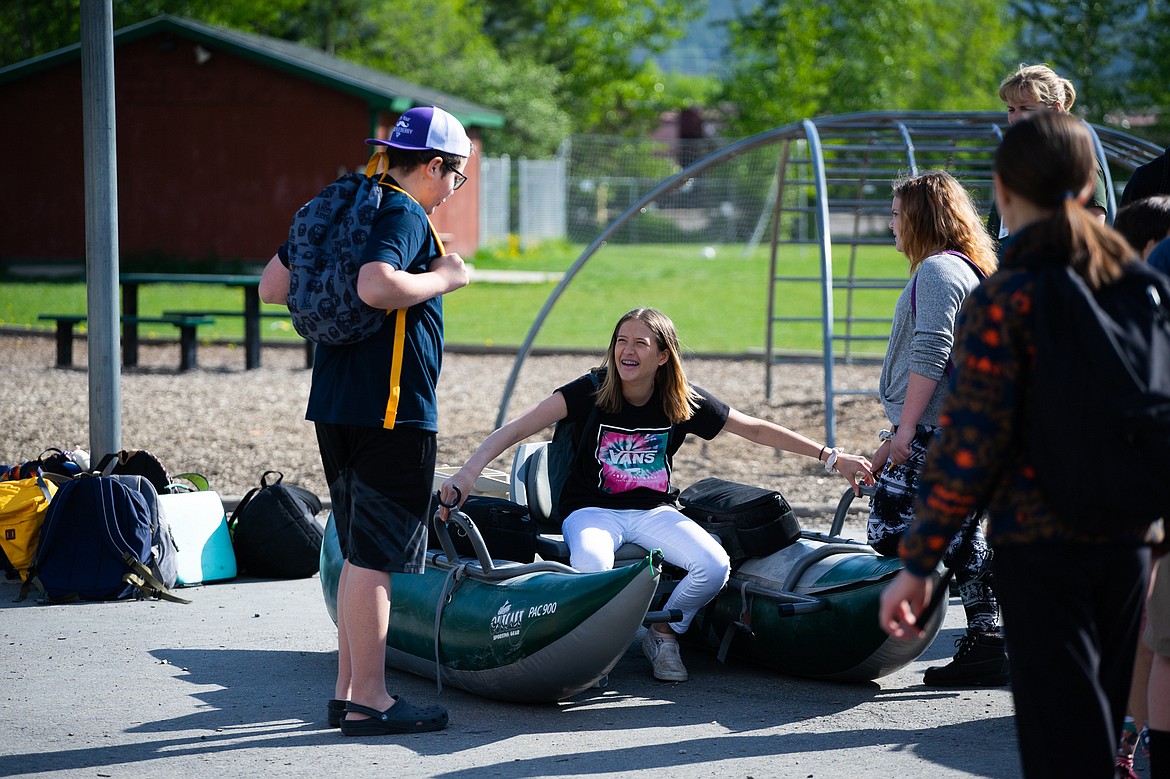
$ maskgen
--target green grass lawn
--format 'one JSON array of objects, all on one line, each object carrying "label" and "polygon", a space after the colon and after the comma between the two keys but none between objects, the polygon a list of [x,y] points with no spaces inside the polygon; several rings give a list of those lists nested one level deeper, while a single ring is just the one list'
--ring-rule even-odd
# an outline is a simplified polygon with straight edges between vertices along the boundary
[{"label": "green grass lawn", "polygon": [[[765,348],[769,266],[766,246],[745,259],[742,246],[716,246],[716,257],[708,258],[700,245],[609,245],[602,247],[580,270],[556,302],[535,341],[535,346],[604,349],[617,318],[632,307],[649,306],[662,310],[674,319],[685,348],[698,352],[737,354]],[[509,284],[478,282],[445,297],[446,337],[449,344],[515,347],[521,345],[556,284]],[[812,320],[777,323],[774,347],[782,351],[821,352],[819,257],[816,247],[787,245],[780,248],[780,274],[815,278],[810,282],[777,282],[776,316]],[[52,324],[36,322],[39,313],[80,313],[86,310],[86,289],[82,282],[28,281],[8,277],[0,282],[0,324],[50,329]],[[839,288],[834,291],[835,334],[845,333],[847,311],[854,317],[852,332],[879,339],[851,345],[855,354],[881,356],[898,290],[857,290],[852,297]],[[140,287],[139,306],[141,315],[155,315],[165,310],[242,309],[242,289],[201,285],[153,284]],[[584,247],[555,245],[517,255],[481,253],[472,263],[479,269],[567,271]],[[858,278],[905,279],[905,259],[891,247],[861,247],[855,265]],[[242,318],[223,318],[199,331],[206,338],[243,339]],[[287,319],[264,319],[262,336],[267,340],[297,338]],[[834,259],[834,275],[842,280],[849,263],[849,247],[841,247]],[[265,310],[282,311],[281,306],[265,306]]]}]

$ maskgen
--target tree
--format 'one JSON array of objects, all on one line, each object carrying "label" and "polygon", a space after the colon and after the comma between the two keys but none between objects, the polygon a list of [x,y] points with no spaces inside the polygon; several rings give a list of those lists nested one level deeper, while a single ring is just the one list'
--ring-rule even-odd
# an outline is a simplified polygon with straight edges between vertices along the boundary
[{"label": "tree", "polygon": [[[573,130],[572,116],[561,107],[556,95],[562,78],[555,69],[522,56],[501,57],[490,39],[482,33],[483,13],[478,0],[432,0],[427,4],[406,4],[393,0],[314,0],[316,25],[308,25],[304,13],[290,17],[295,23],[284,36],[323,49],[347,59],[492,108],[505,115],[505,128],[484,130],[484,143],[493,155],[548,157]],[[327,28],[333,31],[326,36],[315,31]]]},{"label": "tree", "polygon": [[[781,0],[759,5],[730,22],[728,56],[731,63],[724,96],[739,112],[729,122],[733,132],[748,135],[805,118],[828,114],[874,110],[967,110],[999,108],[994,85],[1006,66],[1006,49],[1015,29],[1009,20],[1002,19],[996,0],[969,0],[958,14],[953,6],[926,0],[874,0],[865,4],[847,0]],[[970,36],[971,29],[980,31],[978,37]]]},{"label": "tree", "polygon": [[[1010,7],[1023,23],[1019,50],[1027,55],[1021,58],[1029,64],[1046,63],[1062,76],[1072,81],[1079,95],[1074,111],[1093,121],[1101,121],[1107,113],[1121,109],[1129,104],[1134,92],[1130,79],[1135,63],[1132,50],[1133,42],[1143,40],[1150,33],[1158,29],[1147,16],[1147,12],[1156,13],[1157,0],[1063,0],[1039,2],[1035,0],[1012,0]],[[1156,59],[1163,60],[1165,49],[1159,49]]]},{"label": "tree", "polygon": [[[494,154],[548,156],[573,129],[572,116],[560,105],[558,94],[562,78],[556,69],[521,56],[500,57],[491,41],[482,33],[483,19],[478,0],[431,0],[426,4],[408,4],[392,0],[113,0],[115,29],[167,13],[215,25],[297,42],[401,78],[474,101],[505,114],[506,129],[485,131],[485,142]],[[0,50],[5,65],[79,42],[79,0],[21,0],[0,5]]]},{"label": "tree", "polygon": [[[80,0],[10,0],[0,4],[0,66],[11,64],[61,48],[77,44],[80,39]],[[286,15],[304,4],[301,0],[162,0],[112,0],[114,28],[118,29],[163,14],[187,17],[212,24],[267,33],[278,26]]]},{"label": "tree", "polygon": [[423,83],[437,64],[461,55],[465,49],[489,45],[480,31],[482,15],[474,0],[430,0],[426,3],[405,3],[398,0],[302,0],[282,15],[283,25],[266,32],[250,22],[246,28],[298,42],[367,66],[375,67],[418,83]]},{"label": "tree", "polygon": [[1140,116],[1154,114],[1157,123],[1154,127],[1143,129],[1142,134],[1165,145],[1170,144],[1170,82],[1170,60],[1164,55],[1170,48],[1170,2],[1154,0],[1150,6],[1144,32],[1133,41],[1134,68],[1131,75],[1128,113]]},{"label": "tree", "polygon": [[21,0],[0,5],[0,66],[9,65],[75,43],[79,40],[79,11],[78,0]]},{"label": "tree", "polygon": [[482,134],[486,148],[495,156],[506,154],[516,157],[546,158],[552,156],[560,145],[573,131],[573,117],[561,106],[556,98],[561,76],[553,67],[524,60],[505,61],[489,48],[478,55],[454,59],[441,70],[434,73],[434,86],[485,104],[505,115],[505,126],[500,129],[485,129]]},{"label": "tree", "polygon": [[699,16],[699,0],[481,0],[484,13],[484,32],[507,58],[519,57],[554,67],[561,75],[560,106],[575,118],[575,131],[605,134],[641,134],[657,122],[659,81],[645,59],[640,60],[634,55],[660,52],[683,34],[686,22]]}]

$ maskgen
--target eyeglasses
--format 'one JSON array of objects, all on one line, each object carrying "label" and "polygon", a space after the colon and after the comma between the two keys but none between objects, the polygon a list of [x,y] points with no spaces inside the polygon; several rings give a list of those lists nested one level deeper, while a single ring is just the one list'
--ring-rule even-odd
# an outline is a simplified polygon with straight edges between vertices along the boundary
[{"label": "eyeglasses", "polygon": [[453,188],[453,190],[459,190],[469,178],[457,170],[454,166],[444,162],[443,167],[454,174],[455,178]]}]

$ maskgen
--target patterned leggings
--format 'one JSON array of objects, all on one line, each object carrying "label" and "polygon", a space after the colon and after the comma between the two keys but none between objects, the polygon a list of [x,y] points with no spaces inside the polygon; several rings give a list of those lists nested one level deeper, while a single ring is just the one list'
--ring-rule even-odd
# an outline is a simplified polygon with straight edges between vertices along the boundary
[{"label": "patterned leggings", "polygon": [[[912,443],[909,460],[898,465],[887,464],[878,476],[867,526],[867,541],[880,555],[897,556],[900,539],[913,520],[914,501],[918,491],[919,474],[923,468],[928,444],[938,434],[939,428],[921,428]],[[966,615],[969,630],[984,633],[998,631],[998,606],[992,587],[992,566],[993,552],[987,542],[976,514],[966,517],[963,527],[952,540],[943,559],[944,566],[955,567],[955,577]],[[972,523],[976,523],[968,550],[963,549],[963,533]]]}]

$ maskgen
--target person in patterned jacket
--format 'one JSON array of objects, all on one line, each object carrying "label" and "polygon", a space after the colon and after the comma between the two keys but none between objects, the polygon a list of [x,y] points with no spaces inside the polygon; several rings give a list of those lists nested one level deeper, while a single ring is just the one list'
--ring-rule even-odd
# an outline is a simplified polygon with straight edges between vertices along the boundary
[{"label": "person in patterned jacket", "polygon": [[[932,573],[963,520],[974,510],[986,510],[989,541],[995,550],[996,591],[1003,614],[1021,760],[1026,777],[1112,777],[1118,733],[1124,714],[1149,563],[1143,532],[1103,521],[1098,531],[1079,531],[1055,513],[1038,487],[1031,445],[1031,375],[1035,366],[1035,297],[1041,264],[1070,265],[1093,290],[1115,281],[1137,257],[1119,234],[1098,222],[1082,205],[1091,191],[1095,165],[1091,137],[1080,120],[1055,112],[1042,112],[1009,128],[995,156],[996,198],[1010,232],[998,272],[971,293],[960,316],[951,391],[942,409],[943,434],[927,457],[912,523],[899,548],[904,568],[882,594],[879,625],[893,636],[904,637],[921,631],[917,619],[932,596]],[[1052,458],[1067,458],[1069,469],[1091,467],[1084,456],[1141,457],[1141,452],[1051,451]]]}]

